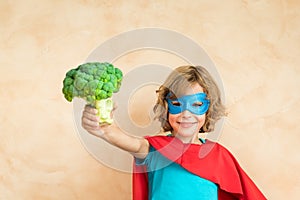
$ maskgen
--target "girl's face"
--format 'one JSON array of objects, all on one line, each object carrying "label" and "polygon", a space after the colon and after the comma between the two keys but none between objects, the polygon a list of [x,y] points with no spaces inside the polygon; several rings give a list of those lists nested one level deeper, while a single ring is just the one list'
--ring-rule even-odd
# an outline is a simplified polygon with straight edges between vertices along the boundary
[{"label": "girl's face", "polygon": [[[200,128],[204,125],[206,116],[205,114],[200,115],[194,114],[187,110],[185,110],[182,112],[177,114],[173,114],[169,113],[169,122],[171,126],[173,129],[173,134],[184,143],[200,143],[198,139],[198,135]],[[192,95],[198,93],[203,93],[203,89],[199,84],[195,83],[189,88],[187,90],[184,95]]]}]

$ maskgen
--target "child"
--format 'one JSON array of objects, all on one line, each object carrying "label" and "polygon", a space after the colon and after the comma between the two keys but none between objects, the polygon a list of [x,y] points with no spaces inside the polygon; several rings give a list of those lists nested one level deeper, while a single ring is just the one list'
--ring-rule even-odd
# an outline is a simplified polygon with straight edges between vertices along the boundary
[{"label": "child", "polygon": [[[211,141],[199,138],[197,134],[214,131],[215,122],[225,115],[225,109],[221,102],[219,89],[213,79],[205,68],[198,66],[183,66],[175,69],[169,76],[157,92],[158,98],[154,110],[156,117],[161,123],[164,134],[160,135],[142,138],[128,135],[122,132],[119,128],[114,125],[100,125],[96,114],[97,110],[87,106],[85,107],[82,118],[82,125],[88,132],[101,138],[113,145],[129,152],[134,156],[135,160],[133,179],[133,200],[143,200],[148,199],[163,200],[170,199],[174,200],[199,199],[203,200],[230,199],[257,200],[266,199],[256,186],[241,168],[233,156],[223,147],[219,144]],[[199,154],[206,150],[205,157]]]}]

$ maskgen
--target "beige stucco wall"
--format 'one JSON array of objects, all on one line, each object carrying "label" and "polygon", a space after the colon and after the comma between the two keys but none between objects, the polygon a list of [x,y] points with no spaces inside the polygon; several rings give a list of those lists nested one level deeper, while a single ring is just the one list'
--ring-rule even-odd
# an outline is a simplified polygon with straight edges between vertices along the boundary
[{"label": "beige stucco wall", "polygon": [[[262,0],[250,1],[229,0],[225,2],[221,1],[197,1],[193,0],[177,1],[110,1],[53,0],[0,1],[0,103],[0,199],[130,199],[131,189],[131,179],[130,174],[114,170],[101,164],[86,151],[79,139],[75,129],[72,111],[72,104],[66,102],[61,93],[62,80],[66,71],[85,61],[92,50],[111,37],[125,31],[143,27],[160,27],[176,31],[190,37],[200,45],[213,60],[222,78],[226,94],[226,104],[229,110],[220,140],[236,157],[244,168],[269,199],[298,199],[300,195],[300,177],[298,171],[300,167],[299,144],[300,114],[300,66],[300,5],[299,1]],[[160,52],[146,51],[129,55],[119,62],[124,72],[140,64],[151,62],[174,66],[182,62],[173,56]],[[142,124],[147,118],[142,112],[134,111],[131,118]],[[143,104],[137,104],[135,110],[144,109]],[[144,96],[141,90],[136,98]]]}]

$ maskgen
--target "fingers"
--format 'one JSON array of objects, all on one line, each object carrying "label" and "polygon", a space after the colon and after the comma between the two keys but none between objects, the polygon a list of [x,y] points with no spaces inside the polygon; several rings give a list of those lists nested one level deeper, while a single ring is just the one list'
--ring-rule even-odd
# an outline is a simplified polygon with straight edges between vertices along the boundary
[{"label": "fingers", "polygon": [[111,110],[110,117],[113,118],[114,113],[117,108],[117,105],[114,101],[112,112]]},{"label": "fingers", "polygon": [[85,106],[82,116],[82,127],[88,130],[94,129],[93,130],[99,129],[99,119],[97,115],[97,109],[94,108],[90,106]]},{"label": "fingers", "polygon": [[98,112],[91,111],[93,112],[87,111],[89,110],[84,110],[82,115],[82,119],[84,119],[95,122],[99,122],[99,117],[95,114]]},{"label": "fingers", "polygon": [[96,115],[98,113],[97,109],[89,105],[86,105],[84,109],[84,113],[85,112]]},{"label": "fingers", "polygon": [[114,102],[112,111],[115,111],[117,108],[118,107],[116,103]]},{"label": "fingers", "polygon": [[92,121],[84,117],[82,119],[82,127],[87,130],[89,131],[97,130],[101,127],[99,127],[99,123]]},{"label": "fingers", "polygon": [[[97,116],[98,110],[93,107],[89,105],[86,105],[84,108],[82,115],[81,124],[82,122],[82,127],[90,133],[97,136],[102,137],[105,132],[107,132],[107,128],[110,127],[111,124],[103,123],[100,124],[99,116]],[[117,107],[115,103],[113,109],[111,113],[111,118],[112,116],[114,111]]]}]

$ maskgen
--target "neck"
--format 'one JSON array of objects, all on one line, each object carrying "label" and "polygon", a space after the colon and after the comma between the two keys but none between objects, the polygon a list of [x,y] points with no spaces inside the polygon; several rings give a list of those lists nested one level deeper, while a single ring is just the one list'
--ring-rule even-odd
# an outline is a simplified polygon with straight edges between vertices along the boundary
[{"label": "neck", "polygon": [[177,134],[173,134],[176,138],[180,140],[184,143],[189,144],[187,143],[198,144],[202,144],[199,140],[198,135],[196,134],[192,137],[191,138],[187,137],[183,137]]}]

